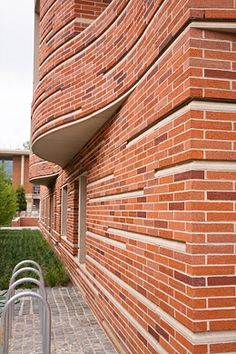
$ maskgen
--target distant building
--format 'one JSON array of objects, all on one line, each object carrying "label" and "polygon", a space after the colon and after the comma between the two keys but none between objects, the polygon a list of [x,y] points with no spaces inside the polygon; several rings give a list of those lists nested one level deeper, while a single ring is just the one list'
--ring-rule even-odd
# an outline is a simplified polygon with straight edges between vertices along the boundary
[{"label": "distant building", "polygon": [[39,192],[40,194],[40,187],[37,185],[33,185],[29,181],[29,160],[30,150],[8,150],[0,149],[0,164],[4,164],[5,171],[12,181],[12,184],[15,190],[20,186],[23,186],[25,190],[27,203],[27,212],[30,213],[33,211],[39,211],[40,199]]}]

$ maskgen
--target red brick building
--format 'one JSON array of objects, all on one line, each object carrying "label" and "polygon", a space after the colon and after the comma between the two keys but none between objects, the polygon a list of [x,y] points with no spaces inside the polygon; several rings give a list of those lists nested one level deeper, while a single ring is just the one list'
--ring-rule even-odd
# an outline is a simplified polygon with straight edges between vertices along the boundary
[{"label": "red brick building", "polygon": [[39,186],[33,186],[29,181],[29,162],[30,150],[24,150],[18,149],[14,150],[4,149],[0,149],[0,164],[4,164],[5,171],[10,178],[15,191],[19,186],[24,186],[27,203],[27,212],[31,213],[33,211],[38,211],[40,202],[39,190]]},{"label": "red brick building", "polygon": [[42,190],[42,202],[41,229],[67,266],[74,282],[80,286],[90,305],[120,353],[236,353],[236,261],[235,208],[236,154],[235,150],[236,104],[236,2],[232,0],[122,0],[104,1],[40,0],[36,8],[35,86],[33,102],[32,135],[31,181],[45,185]]}]

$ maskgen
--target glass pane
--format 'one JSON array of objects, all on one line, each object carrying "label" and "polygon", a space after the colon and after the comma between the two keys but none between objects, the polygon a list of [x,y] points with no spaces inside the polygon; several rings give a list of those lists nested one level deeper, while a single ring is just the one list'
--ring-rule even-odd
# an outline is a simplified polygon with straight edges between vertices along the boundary
[{"label": "glass pane", "polygon": [[2,157],[4,158],[0,158],[0,163],[4,165],[4,169],[6,173],[9,177],[12,177],[13,171],[13,160],[10,158],[6,158]]}]

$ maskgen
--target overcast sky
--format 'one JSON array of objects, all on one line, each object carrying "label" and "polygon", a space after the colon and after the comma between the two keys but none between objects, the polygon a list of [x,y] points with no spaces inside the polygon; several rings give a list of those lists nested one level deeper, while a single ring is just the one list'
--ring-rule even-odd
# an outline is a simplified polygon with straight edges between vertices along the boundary
[{"label": "overcast sky", "polygon": [[33,46],[34,0],[0,0],[0,148],[17,148],[22,147],[22,143],[30,139],[30,122],[32,94],[33,86],[32,87],[33,73]]}]

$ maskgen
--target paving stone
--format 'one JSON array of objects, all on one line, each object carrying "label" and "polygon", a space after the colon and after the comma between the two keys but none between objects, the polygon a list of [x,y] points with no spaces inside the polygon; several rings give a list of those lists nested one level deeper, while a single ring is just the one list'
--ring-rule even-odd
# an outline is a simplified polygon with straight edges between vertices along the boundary
[{"label": "paving stone", "polygon": [[[77,288],[71,287],[65,288],[53,288],[47,289],[47,297],[51,310],[52,317],[51,350],[51,354],[115,354],[117,353],[112,344],[99,324]],[[38,316],[39,310],[38,302],[27,298],[22,298],[19,304],[15,305],[15,317],[9,354],[42,354],[42,340],[40,332],[40,324]]]}]

